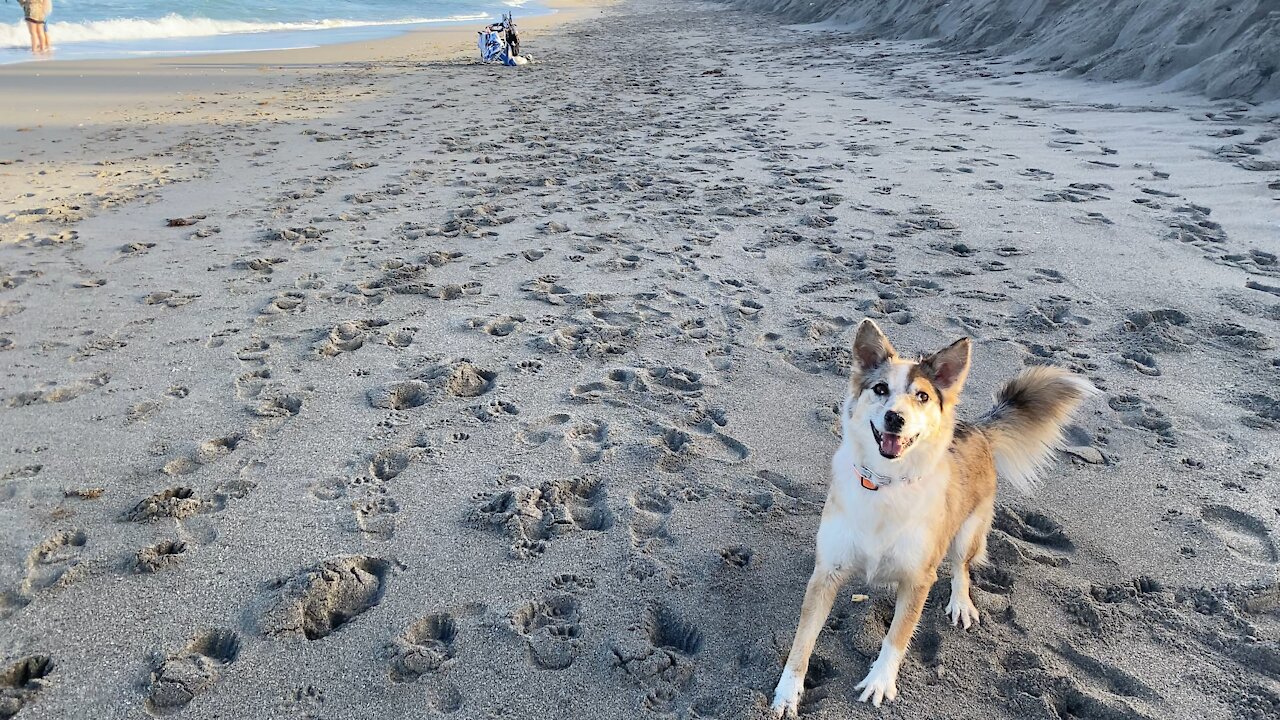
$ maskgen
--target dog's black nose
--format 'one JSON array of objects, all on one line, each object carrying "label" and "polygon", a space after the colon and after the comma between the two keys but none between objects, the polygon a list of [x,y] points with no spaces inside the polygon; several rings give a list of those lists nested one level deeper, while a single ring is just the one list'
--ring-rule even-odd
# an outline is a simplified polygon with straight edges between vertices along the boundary
[{"label": "dog's black nose", "polygon": [[900,433],[905,423],[905,419],[900,413],[891,410],[885,413],[884,421],[886,431],[896,434]]}]

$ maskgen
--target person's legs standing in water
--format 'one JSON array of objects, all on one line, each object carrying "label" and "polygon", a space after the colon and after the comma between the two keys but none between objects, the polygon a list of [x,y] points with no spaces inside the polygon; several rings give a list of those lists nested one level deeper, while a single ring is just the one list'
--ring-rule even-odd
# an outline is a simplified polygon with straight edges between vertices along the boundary
[{"label": "person's legs standing in water", "polygon": [[30,36],[31,46],[31,53],[39,53],[40,41],[38,25],[28,20],[26,23]]},{"label": "person's legs standing in water", "polygon": [[[30,34],[31,49],[32,53],[36,53],[40,52],[41,45],[40,30],[40,24],[32,21],[29,17],[25,17],[25,24]],[[28,4],[25,1],[21,4],[26,12]]]},{"label": "person's legs standing in water", "polygon": [[38,0],[43,5],[38,32],[41,40],[41,52],[46,53],[51,52],[51,45],[47,28],[47,18],[52,8],[52,0]]},{"label": "person's legs standing in water", "polygon": [[24,11],[24,18],[27,25],[31,41],[31,48],[33,53],[41,53],[48,52],[51,48],[46,25],[46,18],[51,9],[51,0],[20,0]]}]

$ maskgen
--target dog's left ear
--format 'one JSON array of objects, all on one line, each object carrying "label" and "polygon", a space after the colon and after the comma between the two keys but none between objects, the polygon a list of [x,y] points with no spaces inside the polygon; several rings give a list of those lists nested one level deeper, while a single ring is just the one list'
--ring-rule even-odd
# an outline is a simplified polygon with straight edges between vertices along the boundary
[{"label": "dog's left ear", "polygon": [[967,338],[961,338],[947,347],[929,356],[921,361],[919,366],[923,374],[941,391],[951,400],[958,396],[966,379],[970,364],[971,354],[971,341]]}]

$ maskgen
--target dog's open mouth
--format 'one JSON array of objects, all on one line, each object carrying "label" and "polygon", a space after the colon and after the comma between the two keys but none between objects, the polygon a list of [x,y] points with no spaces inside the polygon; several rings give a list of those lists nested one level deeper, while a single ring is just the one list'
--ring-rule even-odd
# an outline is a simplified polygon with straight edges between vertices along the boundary
[{"label": "dog's open mouth", "polygon": [[875,427],[874,423],[870,423],[871,429],[878,446],[879,454],[888,459],[895,459],[901,456],[912,443],[916,437],[904,438],[897,434],[886,432],[882,433]]}]

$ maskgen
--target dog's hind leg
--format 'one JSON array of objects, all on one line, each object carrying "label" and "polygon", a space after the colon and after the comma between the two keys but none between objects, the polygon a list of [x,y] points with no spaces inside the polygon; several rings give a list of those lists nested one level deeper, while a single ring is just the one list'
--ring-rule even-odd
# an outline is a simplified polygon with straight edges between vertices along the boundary
[{"label": "dog's hind leg", "polygon": [[951,595],[945,610],[954,625],[962,625],[966,630],[979,620],[979,613],[970,596],[971,572],[973,564],[986,562],[986,540],[992,520],[992,509],[989,505],[975,510],[962,524],[950,546],[949,558],[952,566]]},{"label": "dog's hind leg", "polygon": [[871,701],[878,708],[883,700],[893,701],[897,693],[896,682],[900,665],[920,619],[929,590],[937,573],[930,571],[929,576],[902,581],[899,585],[894,617],[887,635],[882,642],[881,651],[869,670],[868,675],[854,688],[864,690],[859,697],[859,702]]},{"label": "dog's hind leg", "polygon": [[846,576],[847,572],[832,566],[817,565],[808,583],[801,611],[800,619],[787,662],[776,689],[772,709],[776,717],[796,717],[810,657],[818,636],[828,617],[836,595]]}]

